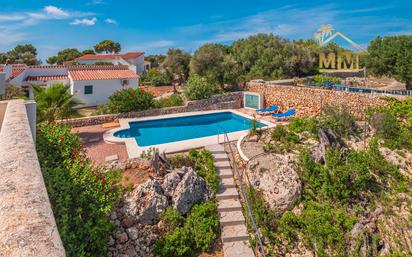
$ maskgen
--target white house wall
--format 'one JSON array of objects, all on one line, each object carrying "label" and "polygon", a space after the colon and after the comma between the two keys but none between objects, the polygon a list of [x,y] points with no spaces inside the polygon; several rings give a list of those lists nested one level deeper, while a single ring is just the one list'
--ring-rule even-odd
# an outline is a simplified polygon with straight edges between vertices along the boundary
[{"label": "white house wall", "polygon": [[[71,92],[74,93],[74,96],[83,103],[82,107],[96,106],[102,104],[107,103],[109,97],[115,92],[124,88],[138,88],[138,78],[134,79],[128,79],[128,86],[122,86],[121,79],[103,80],[98,80],[76,81],[72,81],[71,86]],[[93,94],[84,94],[84,87],[87,85],[93,85]]]}]

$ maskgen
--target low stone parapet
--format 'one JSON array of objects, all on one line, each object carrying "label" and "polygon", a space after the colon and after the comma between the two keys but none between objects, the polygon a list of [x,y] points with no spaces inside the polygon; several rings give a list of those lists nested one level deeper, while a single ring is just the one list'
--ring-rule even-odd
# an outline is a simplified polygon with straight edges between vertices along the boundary
[{"label": "low stone parapet", "polygon": [[155,116],[178,113],[187,112],[204,111],[209,110],[232,109],[237,109],[242,108],[243,92],[236,92],[232,93],[220,95],[216,95],[208,99],[187,102],[185,106],[179,106],[164,108],[151,109],[137,112],[133,112],[114,114],[100,115],[88,117],[62,120],[58,122],[65,124],[68,124],[74,127],[78,127],[96,125],[114,121],[120,118],[135,118],[142,117]]},{"label": "low stone parapet", "polygon": [[58,257],[65,256],[65,251],[62,244],[55,221],[40,168],[29,122],[25,104],[23,100],[13,100],[6,103],[0,134],[0,256],[10,257],[15,256],[31,256]]}]

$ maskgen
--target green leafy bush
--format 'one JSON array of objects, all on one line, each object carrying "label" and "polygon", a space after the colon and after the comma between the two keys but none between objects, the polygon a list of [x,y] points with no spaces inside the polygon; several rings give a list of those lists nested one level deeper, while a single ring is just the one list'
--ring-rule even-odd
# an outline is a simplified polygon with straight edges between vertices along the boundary
[{"label": "green leafy bush", "polygon": [[68,256],[105,256],[110,233],[113,228],[108,215],[113,209],[115,201],[119,198],[121,189],[115,185],[120,181],[119,172],[110,172],[105,174],[98,168],[94,167],[86,156],[78,136],[71,133],[69,127],[52,124],[43,124],[38,127],[36,146],[39,160],[51,204],[61,238]]},{"label": "green leafy bush", "polygon": [[193,162],[194,166],[194,170],[196,171],[198,175],[205,179],[207,183],[216,194],[219,185],[219,181],[217,172],[214,166],[213,158],[210,152],[206,150],[199,150],[201,151],[194,150],[190,150],[189,155],[189,159]]},{"label": "green leafy bush", "polygon": [[330,128],[340,136],[346,138],[357,133],[358,131],[356,125],[356,120],[354,116],[350,112],[348,107],[344,106],[336,107],[338,106],[325,106],[323,112],[323,120],[320,126],[325,126]]},{"label": "green leafy bush", "polygon": [[286,128],[282,125],[276,125],[278,126],[274,127],[271,133],[271,138],[276,141],[280,141],[287,136],[287,132]]},{"label": "green leafy bush", "polygon": [[172,94],[171,96],[167,98],[163,98],[158,100],[155,100],[154,104],[156,108],[161,108],[177,106],[182,106],[184,103],[183,99],[181,95],[176,93],[177,94]]},{"label": "green leafy bush", "polygon": [[184,88],[184,92],[187,99],[192,100],[197,100],[209,98],[211,97],[215,89],[213,85],[208,82],[207,79],[196,74],[191,74]]},{"label": "green leafy bush", "polygon": [[306,131],[312,133],[310,134],[316,135],[318,130],[319,123],[317,119],[318,118],[313,117],[311,118],[295,118],[291,119],[288,125],[288,130],[297,133],[301,133]]},{"label": "green leafy bush", "polygon": [[153,96],[151,93],[143,91],[144,90],[138,89],[127,88],[118,91],[109,97],[108,109],[109,109],[111,113],[119,113],[136,111],[140,111],[152,108],[154,107]]},{"label": "green leafy bush", "polygon": [[[157,240],[155,244],[154,253],[159,256],[164,257],[174,256],[179,257],[190,256],[197,252],[206,251],[210,250],[213,243],[217,238],[217,234],[219,226],[219,221],[217,215],[217,208],[215,202],[204,202],[206,203],[197,204],[193,206],[184,223],[183,226],[177,227]],[[168,216],[170,220],[176,221],[177,214],[173,211],[167,210],[168,213],[161,216]]]},{"label": "green leafy bush", "polygon": [[313,77],[313,81],[318,84],[323,84],[321,83],[328,82],[335,83],[339,84],[341,81],[339,77],[328,76],[320,75],[316,75]]},{"label": "green leafy bush", "polygon": [[388,106],[375,108],[370,111],[370,124],[375,129],[377,137],[384,140],[384,145],[392,149],[408,149],[412,148],[412,96],[402,101],[392,98],[387,98]]},{"label": "green leafy bush", "polygon": [[160,74],[151,78],[151,81],[152,85],[156,86],[167,85],[171,83],[171,81],[170,77],[166,74]]}]

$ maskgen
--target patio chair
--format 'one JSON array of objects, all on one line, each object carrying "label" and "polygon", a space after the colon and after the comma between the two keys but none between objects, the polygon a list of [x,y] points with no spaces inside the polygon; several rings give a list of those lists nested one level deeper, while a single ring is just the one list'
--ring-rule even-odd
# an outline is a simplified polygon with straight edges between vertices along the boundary
[{"label": "patio chair", "polygon": [[289,109],[289,110],[283,113],[280,113],[272,114],[272,118],[273,117],[276,119],[286,119],[294,115],[295,115],[296,111],[295,109]]},{"label": "patio chair", "polygon": [[278,110],[278,106],[276,105],[272,105],[268,107],[268,108],[256,110],[256,112],[262,114],[274,112]]}]

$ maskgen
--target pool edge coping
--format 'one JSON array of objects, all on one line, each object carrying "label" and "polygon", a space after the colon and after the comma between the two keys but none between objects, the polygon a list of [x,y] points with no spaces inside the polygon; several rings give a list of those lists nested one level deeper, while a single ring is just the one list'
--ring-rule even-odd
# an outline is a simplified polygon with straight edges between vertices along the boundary
[{"label": "pool edge coping", "polygon": [[[103,136],[104,141],[108,143],[121,144],[125,144],[129,159],[130,158],[135,158],[140,157],[141,153],[152,148],[157,148],[162,152],[171,153],[185,151],[191,149],[203,147],[210,145],[218,144],[224,142],[224,134],[218,134],[210,136],[197,138],[178,141],[148,146],[140,147],[134,138],[121,138],[113,136],[116,132],[130,128],[130,122],[155,120],[167,118],[173,118],[216,113],[231,112],[248,119],[253,120],[254,117],[238,111],[234,109],[225,109],[221,110],[201,111],[169,114],[157,116],[152,116],[137,118],[127,118],[119,119],[120,127],[109,130],[104,133]],[[242,130],[233,132],[227,133],[230,141],[238,140],[248,130]],[[277,125],[265,120],[259,120],[257,121],[266,125],[265,129],[271,128]]]}]

